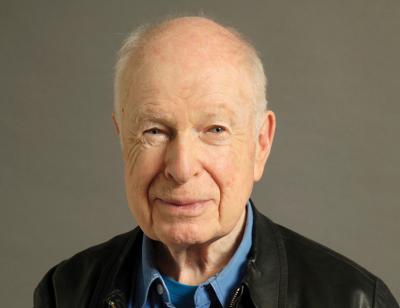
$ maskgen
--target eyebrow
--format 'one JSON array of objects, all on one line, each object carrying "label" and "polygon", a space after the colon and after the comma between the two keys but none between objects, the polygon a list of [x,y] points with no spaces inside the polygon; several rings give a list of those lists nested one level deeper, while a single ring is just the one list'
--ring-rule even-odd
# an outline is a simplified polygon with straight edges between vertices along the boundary
[{"label": "eyebrow", "polygon": [[230,125],[237,124],[240,122],[240,115],[236,109],[234,107],[222,102],[220,102],[208,107],[204,109],[202,109],[201,118],[205,119],[214,120],[214,119],[218,120],[222,118],[228,120]]},{"label": "eyebrow", "polygon": [[[165,112],[160,111],[160,106],[155,104],[145,104],[147,105],[145,105],[133,110],[132,114],[129,118],[130,122],[131,121],[137,126],[141,123],[148,121],[151,122],[155,122],[160,123],[167,126],[175,123],[173,116],[172,116]],[[153,107],[149,107],[149,105],[153,106],[154,105],[155,106]],[[156,106],[157,110],[155,110],[155,108]]]}]

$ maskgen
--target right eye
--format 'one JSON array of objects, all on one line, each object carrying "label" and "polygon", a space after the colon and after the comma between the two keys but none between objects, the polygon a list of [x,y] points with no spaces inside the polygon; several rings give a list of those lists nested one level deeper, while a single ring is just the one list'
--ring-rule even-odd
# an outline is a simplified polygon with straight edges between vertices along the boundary
[{"label": "right eye", "polygon": [[167,132],[157,127],[153,127],[149,129],[148,129],[143,132],[144,142],[150,144],[154,145],[161,144],[167,141],[169,137]]}]

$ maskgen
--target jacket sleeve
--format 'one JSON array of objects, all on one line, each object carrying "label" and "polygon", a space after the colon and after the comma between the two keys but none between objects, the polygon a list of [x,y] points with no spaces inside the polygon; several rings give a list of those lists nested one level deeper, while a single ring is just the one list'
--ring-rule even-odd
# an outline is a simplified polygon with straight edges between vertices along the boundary
[{"label": "jacket sleeve", "polygon": [[388,288],[383,281],[378,278],[376,282],[375,289],[375,291],[374,308],[400,308],[394,297]]},{"label": "jacket sleeve", "polygon": [[53,276],[56,269],[56,266],[47,272],[38,285],[34,291],[34,308],[56,308],[56,302],[54,286],[53,281]]}]

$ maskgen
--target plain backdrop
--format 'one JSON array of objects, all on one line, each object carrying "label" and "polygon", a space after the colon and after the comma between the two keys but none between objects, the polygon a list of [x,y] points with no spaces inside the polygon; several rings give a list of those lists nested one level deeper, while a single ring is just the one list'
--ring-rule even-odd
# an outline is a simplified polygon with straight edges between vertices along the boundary
[{"label": "plain backdrop", "polygon": [[50,267],[81,250],[134,227],[135,223],[128,209],[125,197],[120,149],[111,121],[113,68],[117,49],[130,30],[143,23],[156,20],[167,14],[204,13],[240,30],[257,46],[270,80],[269,92],[270,106],[276,113],[278,126],[272,153],[263,179],[254,189],[253,198],[259,209],[274,220],[351,258],[383,279],[400,300],[399,156],[400,110],[398,99],[400,86],[400,4],[399,0],[377,1],[198,1],[2,1],[0,13],[0,83],[1,87],[0,142],[1,249],[0,276],[1,307],[31,307],[33,288]]}]

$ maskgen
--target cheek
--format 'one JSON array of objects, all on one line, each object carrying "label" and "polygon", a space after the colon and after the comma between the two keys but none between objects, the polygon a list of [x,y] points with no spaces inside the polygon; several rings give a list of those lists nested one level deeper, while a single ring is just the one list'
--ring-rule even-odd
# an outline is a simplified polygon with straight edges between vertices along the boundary
[{"label": "cheek", "polygon": [[131,146],[129,150],[124,150],[124,163],[125,175],[126,179],[131,181],[136,181],[136,185],[146,186],[148,180],[153,176],[156,171],[160,169],[163,163],[163,150],[161,147],[155,148],[147,147],[139,142]]},{"label": "cheek", "polygon": [[219,207],[220,222],[223,227],[228,229],[234,226],[241,214],[250,196],[253,185],[253,158],[252,156],[254,152],[252,148],[245,144],[241,144],[233,148],[225,149],[219,153],[214,152],[209,161],[209,171],[212,175],[219,188],[221,196]]},{"label": "cheek", "polygon": [[219,151],[212,151],[212,155],[209,155],[208,164],[210,172],[214,177],[222,189],[227,189],[234,188],[242,182],[247,180],[248,175],[252,174],[253,158],[252,156],[253,152],[251,148],[243,146],[243,147],[238,146],[236,147],[226,148]]},{"label": "cheek", "polygon": [[124,155],[124,162],[125,184],[127,198],[129,207],[139,226],[151,236],[152,234],[151,228],[152,224],[152,212],[148,200],[148,189],[154,179],[160,171],[163,162],[160,148],[155,151],[145,147],[139,146],[132,149]]}]

